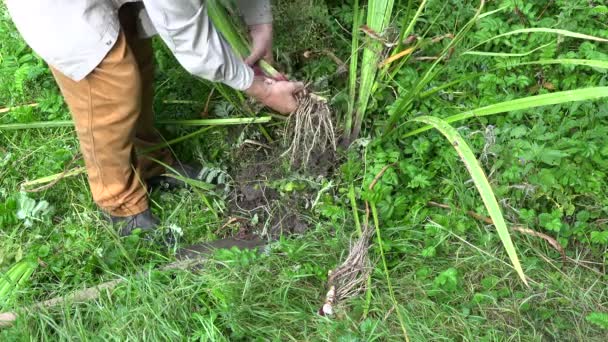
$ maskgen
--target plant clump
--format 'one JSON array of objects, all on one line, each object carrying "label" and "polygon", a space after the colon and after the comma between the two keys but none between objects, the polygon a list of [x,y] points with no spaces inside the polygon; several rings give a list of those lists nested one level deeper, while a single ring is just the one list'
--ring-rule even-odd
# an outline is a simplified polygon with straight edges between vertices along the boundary
[{"label": "plant clump", "polygon": [[332,112],[328,104],[327,99],[306,90],[304,90],[297,95],[298,102],[298,106],[295,112],[291,114],[286,124],[284,137],[285,145],[289,146],[285,153],[290,156],[291,165],[306,168],[309,164],[311,160],[311,156],[316,153],[323,153],[336,150],[336,139],[334,125],[332,121]]}]

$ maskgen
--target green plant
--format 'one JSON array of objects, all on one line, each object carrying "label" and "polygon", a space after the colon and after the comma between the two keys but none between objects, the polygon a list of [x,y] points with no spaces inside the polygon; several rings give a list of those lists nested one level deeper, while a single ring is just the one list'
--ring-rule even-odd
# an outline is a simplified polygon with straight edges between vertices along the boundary
[{"label": "green plant", "polygon": [[[384,46],[382,41],[386,29],[391,21],[394,3],[392,0],[370,0],[367,5],[366,14],[366,25],[364,28],[359,26],[363,12],[359,8],[359,2],[355,1],[353,10],[354,14],[353,29],[352,27],[353,42],[351,50],[351,55],[349,92],[350,96],[349,111],[346,115],[345,124],[345,135],[348,141],[352,141],[358,137],[367,109],[369,100],[376,85],[376,81],[378,69],[378,65],[383,55]],[[359,54],[359,44],[358,39],[360,30],[366,31],[370,37],[363,46],[363,54],[361,62],[360,79],[358,90],[358,97],[355,104],[355,88],[357,84],[356,79]]]},{"label": "green plant", "polygon": [[24,283],[28,281],[35,270],[36,270],[37,264],[27,260],[22,260],[14,265],[4,274],[0,274],[0,310],[5,310],[12,305],[19,290],[23,287]]},{"label": "green plant", "polygon": [[608,314],[606,313],[598,312],[594,312],[586,316],[586,320],[600,327],[605,330],[608,330]]}]

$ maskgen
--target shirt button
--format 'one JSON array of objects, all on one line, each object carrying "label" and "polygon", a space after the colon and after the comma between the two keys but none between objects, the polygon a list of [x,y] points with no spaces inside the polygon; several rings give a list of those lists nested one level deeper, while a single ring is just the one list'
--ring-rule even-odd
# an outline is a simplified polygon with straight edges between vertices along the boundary
[{"label": "shirt button", "polygon": [[112,44],[112,40],[108,40],[107,42],[106,40],[106,45],[110,46]]}]

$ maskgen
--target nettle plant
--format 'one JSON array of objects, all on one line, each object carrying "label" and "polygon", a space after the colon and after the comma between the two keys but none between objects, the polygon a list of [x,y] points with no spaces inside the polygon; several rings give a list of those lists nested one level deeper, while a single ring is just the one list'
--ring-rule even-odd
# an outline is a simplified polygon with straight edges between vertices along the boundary
[{"label": "nettle plant", "polygon": [[[523,282],[527,282],[496,196],[486,174],[471,147],[452,124],[471,119],[518,111],[526,113],[535,108],[601,99],[608,96],[608,87],[590,85],[584,88],[570,88],[567,81],[563,82],[562,91],[557,91],[556,82],[544,79],[532,80],[524,71],[531,66],[546,69],[562,67],[573,68],[591,68],[594,72],[605,73],[608,63],[593,47],[597,44],[608,44],[608,38],[581,33],[561,28],[553,17],[534,21],[544,10],[531,5],[519,6],[517,1],[505,1],[496,10],[486,11],[486,1],[480,1],[468,20],[456,31],[448,31],[439,37],[426,37],[433,27],[441,24],[441,15],[448,15],[451,4],[422,0],[416,8],[411,0],[403,6],[396,6],[394,1],[367,1],[367,8],[360,1],[353,1],[352,51],[349,74],[349,110],[342,119],[345,135],[350,142],[357,139],[366,117],[381,129],[374,142],[378,144],[385,142],[412,142],[405,139],[418,136],[433,128],[437,130],[450,142],[464,164],[481,197],[514,268]],[[454,105],[435,108],[428,106],[431,100],[444,95],[447,89],[468,85],[477,80],[480,85],[478,96],[481,107],[454,114]],[[585,58],[566,53],[559,54],[560,46],[574,41],[588,41]],[[516,12],[521,23],[514,27],[494,18],[504,11]],[[395,94],[393,102],[385,112],[372,99],[384,97],[387,92]],[[519,97],[519,92],[509,89],[524,90],[538,82],[537,95]],[[431,13],[440,13],[434,18],[424,17],[427,6],[443,6]],[[541,221],[550,228],[555,228],[557,220],[542,216]],[[420,56],[419,51],[433,51],[433,56]],[[483,69],[466,67],[476,63],[484,65]],[[508,77],[495,76],[506,70],[510,71]],[[573,22],[566,22],[563,27],[571,28]],[[602,239],[598,232],[594,238]],[[540,54],[540,59],[530,59]],[[396,35],[394,27],[400,27]],[[426,179],[419,179],[422,185]]]}]

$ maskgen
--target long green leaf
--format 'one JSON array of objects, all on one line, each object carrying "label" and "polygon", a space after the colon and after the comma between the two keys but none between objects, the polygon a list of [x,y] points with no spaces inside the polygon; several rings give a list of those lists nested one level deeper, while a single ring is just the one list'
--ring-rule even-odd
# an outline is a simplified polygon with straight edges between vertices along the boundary
[{"label": "long green leaf", "polygon": [[474,46],[471,50],[493,40],[503,37],[519,34],[526,33],[545,33],[556,34],[569,37],[574,38],[589,40],[600,42],[608,42],[608,39],[579,33],[571,31],[561,29],[541,28],[527,28],[525,29],[520,29],[512,31],[497,35],[486,40]]},{"label": "long green leaf", "polygon": [[[159,120],[156,124],[163,125],[199,126],[214,126],[237,125],[243,125],[257,123],[266,123],[271,121],[273,117],[267,116],[263,117],[251,118],[234,118],[212,119],[184,120]],[[63,121],[49,121],[35,122],[20,124],[4,124],[0,125],[0,130],[16,130],[27,129],[46,128],[69,127],[74,126],[73,121],[69,120]]]},{"label": "long green leaf", "polygon": [[553,64],[570,65],[574,65],[589,66],[595,68],[608,69],[608,61],[597,60],[579,59],[545,59],[547,60],[542,60],[527,62],[521,62],[516,65],[530,65],[534,64],[545,65]]},{"label": "long green leaf", "polygon": [[[427,0],[423,0],[420,4],[414,16],[410,21],[408,26],[404,28],[400,34],[400,39],[402,40],[408,37],[408,36],[412,31],[422,12],[426,6],[426,4]],[[394,51],[394,53],[398,53],[398,51]]]},{"label": "long green leaf", "polygon": [[475,55],[479,56],[500,57],[523,57],[531,54],[537,51],[545,48],[550,45],[555,44],[554,42],[550,42],[550,43],[542,45],[531,50],[526,52],[520,53],[509,53],[495,52],[473,51],[467,51],[461,54],[464,55]]},{"label": "long green leaf", "polygon": [[[438,86],[424,92],[419,95],[419,98],[426,98],[444,89],[446,89],[463,82],[480,77],[484,74],[487,74],[499,69],[512,68],[524,65],[549,65],[554,64],[580,66],[587,66],[598,69],[608,69],[608,61],[580,59],[547,59],[545,60],[541,60],[526,62],[507,63],[481,73],[471,73],[466,76]],[[600,71],[603,72],[607,72],[604,70]]]},{"label": "long green leaf", "polygon": [[514,268],[523,282],[528,285],[527,281],[509,233],[499,205],[493,191],[481,166],[470,148],[466,142],[455,129],[443,120],[432,116],[425,116],[411,119],[412,121],[425,123],[439,130],[449,141],[461,158],[473,181],[493,222],[495,227]]},{"label": "long green leaf", "polygon": [[[473,117],[485,116],[512,111],[529,109],[544,106],[598,99],[608,97],[608,87],[594,87],[587,88],[533,96],[503,102],[461,113],[444,118],[445,122],[450,123],[467,119]],[[407,137],[415,135],[433,128],[432,126],[428,125],[412,131],[403,136]]]},{"label": "long green leaf", "polygon": [[214,26],[222,35],[240,57],[244,58],[248,56],[250,51],[246,35],[240,30],[243,26],[237,15],[231,15],[228,11],[235,11],[234,8],[228,8],[227,4],[219,0],[206,0],[207,13]]}]

